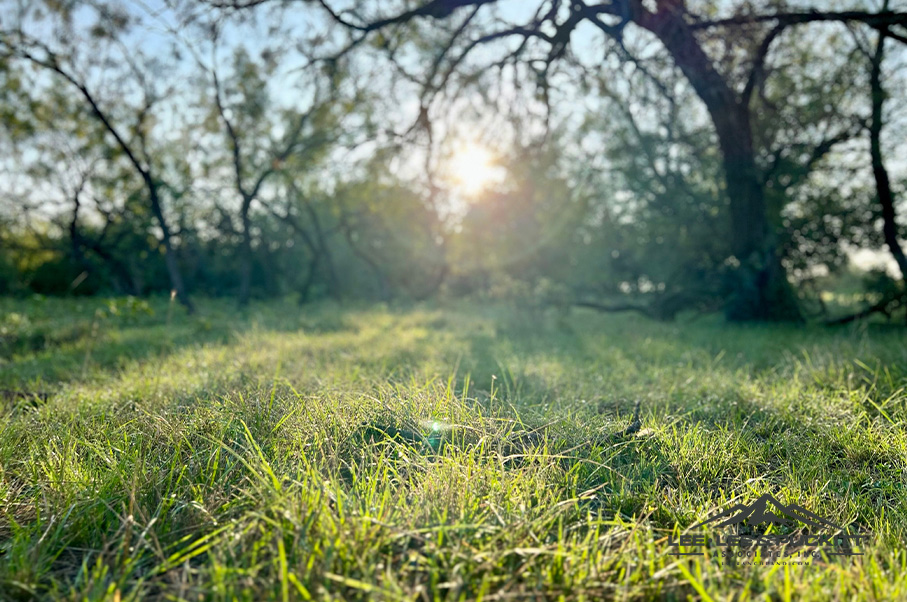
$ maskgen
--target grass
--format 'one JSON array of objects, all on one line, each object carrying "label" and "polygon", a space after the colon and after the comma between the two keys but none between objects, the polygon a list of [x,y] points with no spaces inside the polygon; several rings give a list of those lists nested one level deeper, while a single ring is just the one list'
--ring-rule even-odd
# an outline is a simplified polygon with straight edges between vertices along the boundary
[{"label": "grass", "polygon": [[[865,325],[836,329],[726,325],[714,319],[663,325],[632,316],[539,313],[499,306],[299,308],[291,304],[263,303],[238,316],[227,303],[208,301],[193,319],[163,301],[36,299],[0,302],[0,600],[90,600],[474,600],[530,599],[907,600],[907,337],[902,329]],[[719,566],[715,547],[704,557],[671,557],[667,538],[683,532],[713,511],[767,492],[872,535],[862,557],[815,559],[810,566]],[[639,431],[621,437],[639,402]]]}]

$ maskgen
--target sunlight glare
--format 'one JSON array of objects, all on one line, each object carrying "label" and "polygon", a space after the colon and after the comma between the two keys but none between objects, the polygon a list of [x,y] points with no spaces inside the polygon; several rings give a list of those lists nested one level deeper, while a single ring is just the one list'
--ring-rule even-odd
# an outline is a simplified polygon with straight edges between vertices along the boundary
[{"label": "sunlight glare", "polygon": [[453,154],[449,161],[448,169],[451,181],[458,191],[467,196],[475,196],[487,188],[493,183],[500,180],[501,174],[501,168],[495,165],[494,157],[489,150],[475,143],[470,143],[462,146]]}]

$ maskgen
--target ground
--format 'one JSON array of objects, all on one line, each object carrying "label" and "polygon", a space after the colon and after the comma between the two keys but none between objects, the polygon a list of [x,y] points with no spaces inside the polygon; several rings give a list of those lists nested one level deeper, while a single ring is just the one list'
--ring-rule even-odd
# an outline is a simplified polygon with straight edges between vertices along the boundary
[{"label": "ground", "polygon": [[[0,302],[0,599],[90,600],[507,599],[658,599],[907,600],[907,335],[897,327],[853,325],[842,328],[727,325],[710,317],[664,325],[634,316],[533,310],[497,305],[459,304],[407,307],[299,307],[291,303],[260,304],[240,315],[228,302],[205,301],[194,318],[164,301],[31,299]],[[808,566],[720,566],[717,547],[700,557],[672,557],[668,541],[719,509],[755,499],[766,492],[871,536],[862,556],[816,559]]]}]

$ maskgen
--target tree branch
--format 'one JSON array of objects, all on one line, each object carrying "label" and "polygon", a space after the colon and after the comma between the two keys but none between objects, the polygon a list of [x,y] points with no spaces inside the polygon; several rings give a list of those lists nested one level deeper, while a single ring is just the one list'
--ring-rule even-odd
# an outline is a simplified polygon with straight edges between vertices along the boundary
[{"label": "tree branch", "polygon": [[391,25],[405,23],[417,17],[428,17],[438,19],[443,19],[459,8],[470,6],[478,6],[494,3],[498,0],[432,0],[411,10],[405,11],[397,15],[362,24],[355,24],[330,7],[327,0],[318,0],[318,2],[328,14],[332,20],[348,28],[365,33],[369,33]]},{"label": "tree branch", "polygon": [[[907,13],[890,11],[883,11],[876,13],[861,11],[834,11],[824,12],[817,9],[807,11],[741,15],[717,20],[704,20],[696,21],[690,24],[691,29],[701,30],[722,27],[734,27],[745,25],[763,23],[775,23],[784,27],[813,22],[825,22],[834,21],[838,22],[863,23],[872,27],[877,28],[896,25],[907,26]],[[898,36],[899,41],[905,41],[904,36]]]},{"label": "tree branch", "polygon": [[749,106],[754,91],[764,78],[765,66],[765,60],[772,43],[782,32],[787,27],[783,24],[779,23],[774,26],[765,37],[756,52],[753,58],[753,65],[749,77],[741,94],[741,104],[744,106]]}]

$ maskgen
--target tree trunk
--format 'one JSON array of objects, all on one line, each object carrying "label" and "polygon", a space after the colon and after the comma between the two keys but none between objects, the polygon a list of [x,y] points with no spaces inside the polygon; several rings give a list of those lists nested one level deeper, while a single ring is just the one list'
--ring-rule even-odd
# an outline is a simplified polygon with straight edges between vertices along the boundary
[{"label": "tree trunk", "polygon": [[320,259],[320,255],[316,253],[312,257],[309,263],[309,267],[307,276],[300,287],[299,291],[298,304],[301,306],[309,302],[310,293],[317,270],[318,264]]},{"label": "tree trunk", "polygon": [[340,282],[331,252],[326,241],[322,238],[320,241],[320,252],[323,259],[327,281],[328,295],[335,301],[342,301],[342,296]]},{"label": "tree trunk", "polygon": [[195,310],[194,306],[186,290],[172,244],[171,234],[157,192],[157,188],[154,182],[147,176],[146,181],[148,188],[152,211],[162,231],[162,240],[165,251],[165,262],[172,289],[176,293],[176,297],[185,308],[189,314],[193,314]]},{"label": "tree trunk", "polygon": [[84,256],[82,249],[81,237],[78,228],[79,213],[81,205],[79,191],[73,196],[73,213],[69,225],[69,229],[71,252],[74,262],[80,265],[85,269],[88,269],[89,265]]},{"label": "tree trunk", "polygon": [[359,248],[354,239],[353,230],[345,215],[341,217],[341,227],[342,231],[351,251],[369,267],[375,277],[378,293],[379,300],[386,302],[390,300],[390,290],[387,278],[380,266],[373,256]]},{"label": "tree trunk", "polygon": [[885,32],[880,32],[875,52],[872,58],[870,78],[872,99],[872,116],[870,126],[870,145],[872,168],[876,184],[883,222],[883,233],[884,239],[901,272],[902,281],[907,280],[907,258],[899,241],[894,198],[887,170],[884,164],[881,147],[881,135],[883,124],[883,109],[885,94],[881,80],[881,68],[884,57]]},{"label": "tree trunk", "polygon": [[[117,292],[124,292],[131,295],[138,296],[142,293],[141,288],[127,266],[120,261],[111,253],[104,249],[102,245],[96,241],[85,241],[83,238],[80,244],[84,244],[107,264],[113,273],[114,279],[114,286]],[[90,270],[90,265],[86,258],[82,255],[87,270]]]},{"label": "tree trunk", "polygon": [[711,60],[701,48],[692,29],[686,24],[681,13],[666,8],[655,13],[637,9],[632,19],[659,38],[707,108],[719,141],[730,208],[730,231],[731,249],[737,264],[731,283],[732,290],[726,309],[728,319],[743,321],[749,320],[802,321],[795,294],[787,279],[777,251],[777,238],[767,210],[763,186],[755,160],[749,108],[743,104],[736,93],[715,69]]},{"label": "tree trunk", "polygon": [[725,311],[728,319],[736,321],[758,320],[777,321],[801,321],[802,317],[793,289],[788,281],[777,250],[777,237],[767,211],[763,185],[755,162],[748,110],[743,110],[735,103],[722,112],[711,113],[718,136],[730,205],[730,232],[732,253],[739,264],[732,275],[732,293]]},{"label": "tree trunk", "polygon": [[324,264],[327,279],[328,293],[335,301],[340,301],[340,290],[339,281],[325,232],[317,213],[311,202],[306,197],[301,197],[302,203],[308,214],[315,233],[318,244],[318,249],[317,254]]},{"label": "tree trunk", "polygon": [[251,287],[252,255],[251,226],[249,216],[249,212],[252,198],[244,197],[241,212],[242,238],[241,256],[240,261],[240,279],[238,295],[238,303],[240,307],[245,307],[249,303]]}]

